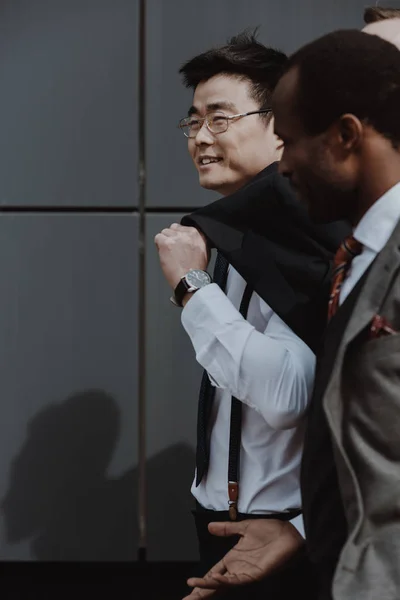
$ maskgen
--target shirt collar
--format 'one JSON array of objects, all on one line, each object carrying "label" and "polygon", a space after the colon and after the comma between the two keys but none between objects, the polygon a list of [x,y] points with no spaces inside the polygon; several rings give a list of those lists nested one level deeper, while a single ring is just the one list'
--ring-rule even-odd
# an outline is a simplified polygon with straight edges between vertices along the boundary
[{"label": "shirt collar", "polygon": [[378,254],[386,244],[394,230],[400,218],[400,181],[389,190],[377,201],[376,201],[364,215],[354,230],[354,237],[361,243]]}]

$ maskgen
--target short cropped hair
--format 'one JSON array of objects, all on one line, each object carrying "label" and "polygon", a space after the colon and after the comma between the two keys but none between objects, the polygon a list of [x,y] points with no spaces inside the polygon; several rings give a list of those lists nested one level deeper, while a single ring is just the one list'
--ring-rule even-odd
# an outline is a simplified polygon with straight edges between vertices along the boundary
[{"label": "short cropped hair", "polygon": [[312,135],[323,133],[337,118],[346,113],[351,113],[389,139],[396,148],[400,145],[400,52],[395,46],[379,37],[356,30],[341,30],[323,36],[301,48],[291,56],[285,68],[285,72],[297,66],[299,73],[299,83],[297,91],[296,105],[306,130]]},{"label": "short cropped hair", "polygon": [[394,8],[374,6],[372,7],[367,7],[364,12],[364,20],[365,24],[369,24],[380,21],[395,18],[400,18],[400,8]]},{"label": "short cropped hair", "polygon": [[184,85],[188,88],[195,90],[199,83],[221,74],[236,77],[250,82],[251,97],[259,104],[260,108],[270,107],[272,93],[288,59],[286,54],[279,50],[264,45],[256,39],[256,30],[251,33],[246,31],[228,40],[226,45],[214,48],[196,56],[183,64],[179,71],[182,76]]}]

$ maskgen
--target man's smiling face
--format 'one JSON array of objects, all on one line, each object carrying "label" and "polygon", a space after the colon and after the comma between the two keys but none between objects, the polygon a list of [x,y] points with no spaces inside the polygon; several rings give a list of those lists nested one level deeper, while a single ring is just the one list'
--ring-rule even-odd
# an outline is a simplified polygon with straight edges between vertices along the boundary
[{"label": "man's smiling face", "polygon": [[[255,114],[230,121],[227,131],[217,134],[210,132],[204,123],[195,138],[188,139],[188,149],[198,172],[200,185],[205,188],[216,191],[225,196],[232,193],[244,185],[267,166],[280,158],[280,141],[275,137],[272,116]],[[188,113],[194,118],[204,117],[211,112],[216,112],[227,116],[262,109],[251,95],[251,83],[248,79],[226,75],[217,75],[201,83],[195,89],[192,106]]]}]

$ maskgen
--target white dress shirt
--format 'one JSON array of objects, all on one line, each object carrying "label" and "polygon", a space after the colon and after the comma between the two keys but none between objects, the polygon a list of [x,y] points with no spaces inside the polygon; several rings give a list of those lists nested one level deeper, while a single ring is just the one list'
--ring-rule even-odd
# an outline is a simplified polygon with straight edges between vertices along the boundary
[{"label": "white dress shirt", "polygon": [[[228,493],[227,489],[231,396],[236,397],[243,402],[238,511],[248,514],[266,514],[301,507],[299,479],[306,411],[312,390],[315,367],[315,356],[309,348],[271,309],[255,292],[252,296],[248,311],[248,321],[238,311],[245,287],[245,281],[230,265],[225,295],[216,283],[198,290],[182,310],[182,323],[193,344],[198,362],[206,369],[213,385],[217,388],[210,421],[211,430],[209,467],[199,486],[193,480],[192,493],[203,507],[214,510],[228,510]],[[301,515],[291,522],[304,534]]]},{"label": "white dress shirt", "polygon": [[362,252],[352,260],[351,266],[341,289],[339,300],[339,304],[342,304],[362,276],[376,257],[386,244],[394,230],[396,225],[400,218],[400,182],[387,191],[377,202],[376,201],[364,215],[354,230],[353,235],[363,246]]}]

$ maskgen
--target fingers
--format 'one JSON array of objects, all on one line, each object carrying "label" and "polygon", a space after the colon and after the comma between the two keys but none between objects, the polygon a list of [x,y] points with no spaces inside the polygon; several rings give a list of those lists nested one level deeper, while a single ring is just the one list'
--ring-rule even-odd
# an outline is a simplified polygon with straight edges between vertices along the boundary
[{"label": "fingers", "polygon": [[211,534],[216,536],[223,537],[227,537],[235,535],[244,535],[247,527],[248,521],[242,521],[238,522],[212,522],[208,525],[208,529]]},{"label": "fingers", "polygon": [[199,590],[207,590],[215,592],[215,590],[221,587],[221,583],[217,579],[213,577],[214,578],[191,578],[186,582],[189,586]]},{"label": "fingers", "polygon": [[184,227],[179,224],[175,223],[173,223],[170,225],[170,229],[177,231],[180,230],[185,230],[189,228],[185,227]]},{"label": "fingers", "polygon": [[201,235],[199,231],[194,227],[186,227],[183,225],[179,225],[179,223],[172,223],[170,226],[165,229],[161,231],[166,235],[174,235],[177,233],[187,233],[191,235],[198,233]]},{"label": "fingers", "polygon": [[166,228],[161,231],[161,234],[167,237],[175,237],[176,235],[176,231],[171,229],[172,228]]},{"label": "fingers", "polygon": [[224,564],[224,559],[223,559],[217,563],[208,571],[204,577],[200,578],[193,577],[187,580],[187,584],[191,587],[195,587],[214,589],[221,586],[218,582],[218,578],[223,576],[226,572],[226,568]]},{"label": "fingers", "polygon": [[250,576],[245,573],[236,574],[228,572],[224,574],[215,573],[213,576],[201,578],[192,578],[187,581],[188,585],[193,586],[197,589],[201,589],[209,592],[213,591],[216,593],[224,588],[242,586],[252,582],[253,580]]},{"label": "fingers", "polygon": [[197,229],[193,227],[183,226],[179,224],[175,223],[174,223],[170,225],[170,229],[171,229],[175,231],[180,231],[189,233],[195,231],[197,231]]},{"label": "fingers", "polygon": [[[166,238],[175,238],[186,241],[184,243],[192,243],[199,237],[201,238],[207,248],[208,253],[207,241],[204,235],[199,231],[196,228],[183,226],[173,222],[169,228],[165,228],[159,233],[154,237],[154,243],[158,249],[166,242]],[[186,236],[182,236],[182,234],[186,234]]]},{"label": "fingers", "polygon": [[157,245],[157,239],[160,241],[160,236],[170,237],[174,237],[175,236],[177,232],[184,233],[182,232],[189,233],[196,231],[198,231],[191,227],[185,227],[180,225],[176,223],[172,223],[169,228],[164,228],[160,233],[155,236],[154,240]]},{"label": "fingers", "polygon": [[172,230],[171,228],[165,228],[159,233],[155,236],[154,241],[155,245],[158,247],[164,242],[166,238],[172,238],[176,236],[176,230]]}]

